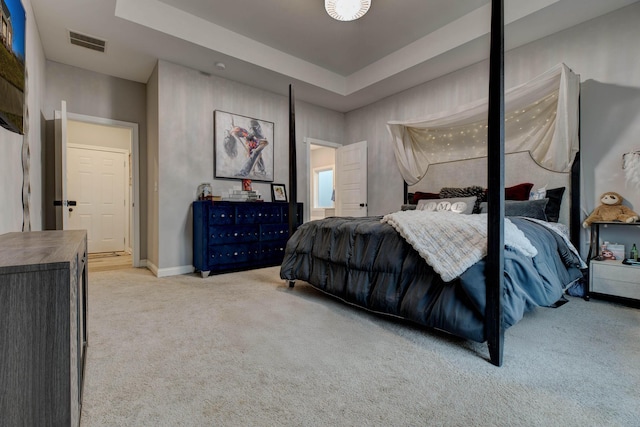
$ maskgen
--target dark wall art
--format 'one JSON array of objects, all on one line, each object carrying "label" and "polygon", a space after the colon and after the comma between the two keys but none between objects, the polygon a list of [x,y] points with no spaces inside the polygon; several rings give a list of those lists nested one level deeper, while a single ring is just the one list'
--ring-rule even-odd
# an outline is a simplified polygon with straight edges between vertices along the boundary
[{"label": "dark wall art", "polygon": [[256,181],[272,182],[274,174],[274,123],[244,116],[216,110],[214,114],[214,178],[245,179]]},{"label": "dark wall art", "polygon": [[25,37],[26,15],[20,0],[0,0],[0,126],[20,134],[24,134],[23,123],[25,96]]}]

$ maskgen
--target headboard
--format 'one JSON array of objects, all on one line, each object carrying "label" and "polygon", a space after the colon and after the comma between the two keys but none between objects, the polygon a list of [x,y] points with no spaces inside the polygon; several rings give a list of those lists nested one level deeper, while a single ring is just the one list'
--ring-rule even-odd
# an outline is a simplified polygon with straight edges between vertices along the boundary
[{"label": "headboard", "polygon": [[[534,183],[533,189],[544,187],[548,189],[565,187],[560,212],[559,222],[570,227],[571,187],[571,173],[563,173],[551,171],[541,167],[533,161],[528,151],[505,154],[505,186],[509,187],[521,183]],[[416,184],[408,187],[408,191],[412,193],[417,191],[437,193],[444,187],[466,187],[476,185],[487,188],[487,161],[486,157],[440,163],[430,165],[424,178]]]}]

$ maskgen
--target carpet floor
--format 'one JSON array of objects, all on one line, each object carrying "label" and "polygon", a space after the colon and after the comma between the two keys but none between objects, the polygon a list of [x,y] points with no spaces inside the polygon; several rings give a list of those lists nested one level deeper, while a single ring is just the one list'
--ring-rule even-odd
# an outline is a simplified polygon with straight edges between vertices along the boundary
[{"label": "carpet floor", "polygon": [[471,342],[352,307],[328,296],[300,281],[292,290],[279,277],[278,267],[201,278],[191,274],[158,279],[145,269],[93,272],[89,275],[88,347],[81,426],[472,426],[640,426],[640,310],[603,301],[574,298],[559,308],[537,308],[505,333],[504,365],[499,368],[489,363],[486,345]]}]

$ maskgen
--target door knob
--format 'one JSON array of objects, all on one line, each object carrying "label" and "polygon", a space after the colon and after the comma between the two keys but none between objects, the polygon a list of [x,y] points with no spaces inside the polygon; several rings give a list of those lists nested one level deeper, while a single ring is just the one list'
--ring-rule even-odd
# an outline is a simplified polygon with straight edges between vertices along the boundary
[{"label": "door knob", "polygon": [[69,212],[73,212],[73,208],[69,208]]}]

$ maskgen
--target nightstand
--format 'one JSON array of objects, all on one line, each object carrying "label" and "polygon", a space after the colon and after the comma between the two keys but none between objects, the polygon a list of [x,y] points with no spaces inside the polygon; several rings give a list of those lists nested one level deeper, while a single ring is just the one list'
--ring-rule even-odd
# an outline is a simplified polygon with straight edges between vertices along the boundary
[{"label": "nightstand", "polygon": [[586,294],[587,298],[592,294],[597,294],[625,298],[640,301],[640,266],[635,266],[622,264],[622,260],[614,260],[600,261],[595,258],[599,255],[599,241],[601,232],[601,228],[610,226],[619,227],[626,227],[625,233],[636,235],[640,243],[640,223],[604,222],[595,222],[591,224],[591,237],[589,253],[589,286]]}]

